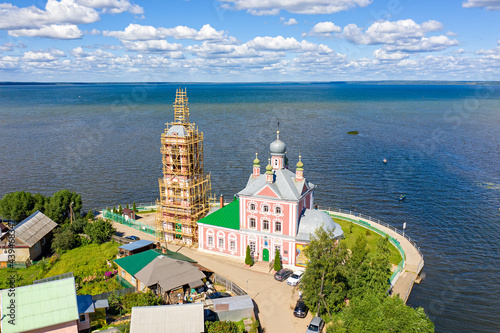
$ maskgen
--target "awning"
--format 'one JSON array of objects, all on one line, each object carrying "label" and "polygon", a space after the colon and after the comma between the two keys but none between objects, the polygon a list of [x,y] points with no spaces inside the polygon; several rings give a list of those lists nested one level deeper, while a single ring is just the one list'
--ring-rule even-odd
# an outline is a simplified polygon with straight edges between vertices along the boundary
[{"label": "awning", "polygon": [[204,285],[205,284],[201,281],[203,280],[197,280],[193,281],[189,283],[188,284],[190,288],[196,288]]}]

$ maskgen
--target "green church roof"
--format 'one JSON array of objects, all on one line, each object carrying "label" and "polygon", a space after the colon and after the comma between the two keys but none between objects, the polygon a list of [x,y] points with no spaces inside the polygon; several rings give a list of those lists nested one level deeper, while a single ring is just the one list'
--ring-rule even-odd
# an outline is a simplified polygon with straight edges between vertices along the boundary
[{"label": "green church roof", "polygon": [[210,214],[197,222],[201,223],[221,227],[237,230],[240,230],[239,213],[239,199],[235,199],[229,204],[221,208]]},{"label": "green church roof", "polygon": [[155,249],[150,250],[122,258],[116,259],[114,262],[127,272],[132,275],[136,274],[140,271],[157,257],[161,255],[177,260],[185,261],[187,262],[196,263],[196,261],[182,254],[171,251],[167,249],[167,255],[163,254],[161,250]]}]

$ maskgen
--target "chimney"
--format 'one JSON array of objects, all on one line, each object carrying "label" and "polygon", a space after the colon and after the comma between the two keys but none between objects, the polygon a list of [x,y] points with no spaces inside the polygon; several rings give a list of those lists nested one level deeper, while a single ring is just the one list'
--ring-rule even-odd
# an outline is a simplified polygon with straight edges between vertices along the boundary
[{"label": "chimney", "polygon": [[220,199],[220,208],[223,208],[224,206],[224,199],[223,194],[221,194]]}]

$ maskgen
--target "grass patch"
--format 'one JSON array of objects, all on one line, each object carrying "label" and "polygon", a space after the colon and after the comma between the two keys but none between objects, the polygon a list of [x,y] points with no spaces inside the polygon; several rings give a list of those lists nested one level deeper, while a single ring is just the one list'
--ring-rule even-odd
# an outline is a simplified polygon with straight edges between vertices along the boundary
[{"label": "grass patch", "polygon": [[[345,240],[343,240],[348,249],[352,249],[359,234],[365,237],[367,242],[367,248],[370,254],[374,253],[376,250],[376,242],[383,237],[379,234],[366,228],[360,226],[352,222],[337,218],[333,218],[334,222],[338,223],[342,228],[344,232]],[[390,255],[389,260],[391,264],[398,265],[402,258],[397,248],[390,243]]]},{"label": "grass patch", "polygon": [[156,210],[138,210],[140,211],[136,212],[136,215],[148,214],[149,213],[156,213]]},{"label": "grass patch", "polygon": [[[77,292],[79,294],[98,294],[104,292],[116,290],[124,288],[114,278],[104,279],[104,273],[112,269],[107,266],[106,261],[116,258],[119,244],[115,242],[109,242],[100,245],[92,244],[71,250],[63,254],[56,260],[56,257],[41,260],[28,268],[23,268],[15,269],[16,279],[16,286],[23,286],[32,284],[35,280],[72,272],[81,287]],[[12,270],[8,269],[0,269],[0,289],[6,289],[10,287],[8,278],[12,274]],[[85,283],[81,283],[82,278],[95,274],[100,277],[94,281]]]}]

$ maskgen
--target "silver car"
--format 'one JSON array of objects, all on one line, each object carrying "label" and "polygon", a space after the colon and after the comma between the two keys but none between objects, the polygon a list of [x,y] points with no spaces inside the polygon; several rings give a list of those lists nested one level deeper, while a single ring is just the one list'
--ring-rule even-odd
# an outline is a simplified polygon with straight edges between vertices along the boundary
[{"label": "silver car", "polygon": [[307,333],[313,333],[322,332],[325,324],[322,318],[317,316],[315,316],[311,321],[306,332]]}]

